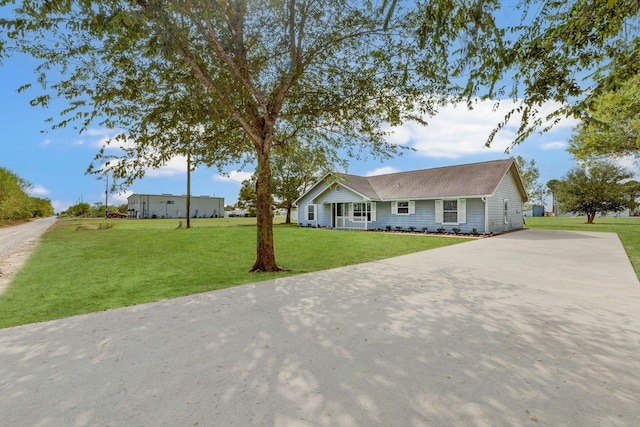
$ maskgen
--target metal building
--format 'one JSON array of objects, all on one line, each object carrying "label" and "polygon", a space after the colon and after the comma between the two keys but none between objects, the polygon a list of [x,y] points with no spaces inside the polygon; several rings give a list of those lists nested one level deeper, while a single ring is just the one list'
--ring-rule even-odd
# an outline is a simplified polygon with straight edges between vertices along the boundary
[{"label": "metal building", "polygon": [[[187,195],[182,195],[162,194],[158,195],[150,194],[133,194],[127,198],[128,202],[128,214],[130,218],[187,218]],[[211,196],[191,196],[190,211],[189,216],[192,218],[214,218],[224,216],[224,198]]]}]

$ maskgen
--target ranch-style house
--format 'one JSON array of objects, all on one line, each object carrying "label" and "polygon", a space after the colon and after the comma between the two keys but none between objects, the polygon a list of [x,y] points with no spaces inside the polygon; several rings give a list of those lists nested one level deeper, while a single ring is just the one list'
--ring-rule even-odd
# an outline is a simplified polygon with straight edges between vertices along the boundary
[{"label": "ranch-style house", "polygon": [[371,230],[399,229],[435,232],[443,228],[450,233],[454,228],[462,233],[492,234],[520,229],[524,227],[523,203],[527,201],[527,195],[514,158],[498,160],[366,177],[332,172],[325,175],[296,201],[298,208],[298,222],[300,226]]}]

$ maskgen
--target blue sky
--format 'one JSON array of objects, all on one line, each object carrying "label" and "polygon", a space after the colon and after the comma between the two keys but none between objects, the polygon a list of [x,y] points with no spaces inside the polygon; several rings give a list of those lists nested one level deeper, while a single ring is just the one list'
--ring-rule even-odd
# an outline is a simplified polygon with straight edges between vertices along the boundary
[{"label": "blue sky", "polygon": [[[41,91],[37,85],[21,94],[16,91],[20,85],[35,81],[34,62],[26,57],[12,57],[5,60],[0,68],[0,166],[7,168],[33,185],[31,195],[51,199],[56,212],[80,201],[92,203],[104,202],[105,183],[94,176],[85,174],[85,170],[106,139],[114,133],[96,126],[80,135],[70,127],[41,133],[49,127],[45,120],[58,115],[64,104],[53,104],[47,109],[30,106],[29,101]],[[498,111],[493,111],[493,102],[478,103],[472,112],[462,106],[442,108],[437,116],[428,119],[429,126],[408,123],[401,127],[392,129],[390,141],[413,148],[417,151],[405,151],[403,155],[383,162],[371,158],[359,161],[351,160],[348,173],[365,175],[404,171],[497,159],[520,155],[537,163],[543,184],[552,179],[560,179],[574,164],[573,158],[565,151],[575,122],[567,119],[552,131],[541,135],[536,134],[508,154],[503,153],[514,137],[518,122],[513,122],[499,133],[490,149],[484,148],[484,143],[493,126],[501,119],[509,103],[504,101]],[[226,171],[230,178],[223,177],[214,169],[199,168],[192,176],[192,194],[224,197],[226,204],[234,203],[237,199],[242,180],[250,176],[253,171],[250,167],[242,171],[230,166]],[[161,169],[148,171],[147,175],[129,188],[129,192],[158,194],[163,193],[186,194],[186,159],[177,158]],[[109,194],[109,203],[123,204],[130,193]]]},{"label": "blue sky", "polygon": [[[35,62],[28,57],[16,56],[4,59],[0,67],[0,166],[8,169],[32,184],[31,194],[38,197],[50,198],[57,213],[80,201],[92,203],[105,202],[105,183],[93,175],[85,175],[85,170],[106,139],[114,133],[96,126],[81,135],[70,127],[41,133],[50,127],[45,121],[48,117],[56,117],[65,106],[64,102],[54,103],[47,109],[29,106],[29,101],[42,92],[37,84],[23,93],[17,93],[17,88],[23,84],[36,82]],[[490,150],[484,147],[485,140],[495,125],[499,122],[510,105],[507,100],[494,112],[494,102],[479,103],[471,112],[462,106],[441,108],[438,115],[428,119],[429,127],[411,123],[392,129],[391,142],[414,148],[417,151],[405,151],[404,155],[382,162],[373,159],[351,160],[347,173],[367,175],[419,169],[490,160],[520,155],[528,160],[535,160],[539,169],[543,186],[549,179],[560,179],[576,163],[566,150],[575,120],[566,120],[544,135],[535,134],[508,154],[504,152],[513,139],[519,123],[515,120],[498,134]],[[157,194],[161,193],[186,194],[186,160],[178,157],[161,169],[149,171],[144,178],[136,182],[124,193],[109,194],[109,204],[123,204],[131,192]],[[250,167],[240,171],[231,166],[225,172],[230,176],[225,178],[213,169],[200,168],[192,176],[192,194],[224,197],[226,204],[236,203],[242,180],[249,177],[253,171]]]}]

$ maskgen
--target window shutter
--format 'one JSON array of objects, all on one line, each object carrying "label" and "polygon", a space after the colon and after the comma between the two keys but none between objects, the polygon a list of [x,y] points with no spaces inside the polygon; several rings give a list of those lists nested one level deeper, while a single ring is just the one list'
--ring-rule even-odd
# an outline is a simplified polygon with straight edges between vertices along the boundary
[{"label": "window shutter", "polygon": [[307,205],[304,205],[304,220],[308,220],[309,214],[309,204],[305,204]]},{"label": "window shutter", "polygon": [[353,220],[353,203],[347,203],[346,205],[345,203],[346,213],[347,214],[346,216],[351,220]]},{"label": "window shutter", "polygon": [[393,215],[397,215],[397,202],[391,202],[391,214]]},{"label": "window shutter", "polygon": [[376,202],[371,202],[371,222],[376,221]]},{"label": "window shutter", "polygon": [[440,200],[435,200],[435,222],[438,223],[442,223],[443,221],[443,200],[439,199]]},{"label": "window shutter", "polygon": [[466,223],[466,199],[459,199],[458,202],[458,222],[461,223]]},{"label": "window shutter", "polygon": [[415,214],[415,201],[409,201],[409,214]]}]

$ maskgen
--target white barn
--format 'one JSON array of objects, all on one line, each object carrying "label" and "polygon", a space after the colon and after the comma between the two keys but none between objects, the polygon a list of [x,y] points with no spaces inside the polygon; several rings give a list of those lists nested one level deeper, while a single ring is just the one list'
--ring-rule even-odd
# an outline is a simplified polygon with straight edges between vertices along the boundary
[{"label": "white barn", "polygon": [[[158,195],[148,194],[133,194],[127,198],[128,202],[128,214],[130,218],[186,218],[186,214],[187,195],[182,195],[162,194]],[[189,217],[196,218],[215,218],[224,216],[224,198],[208,196],[191,196],[190,213]]]}]

